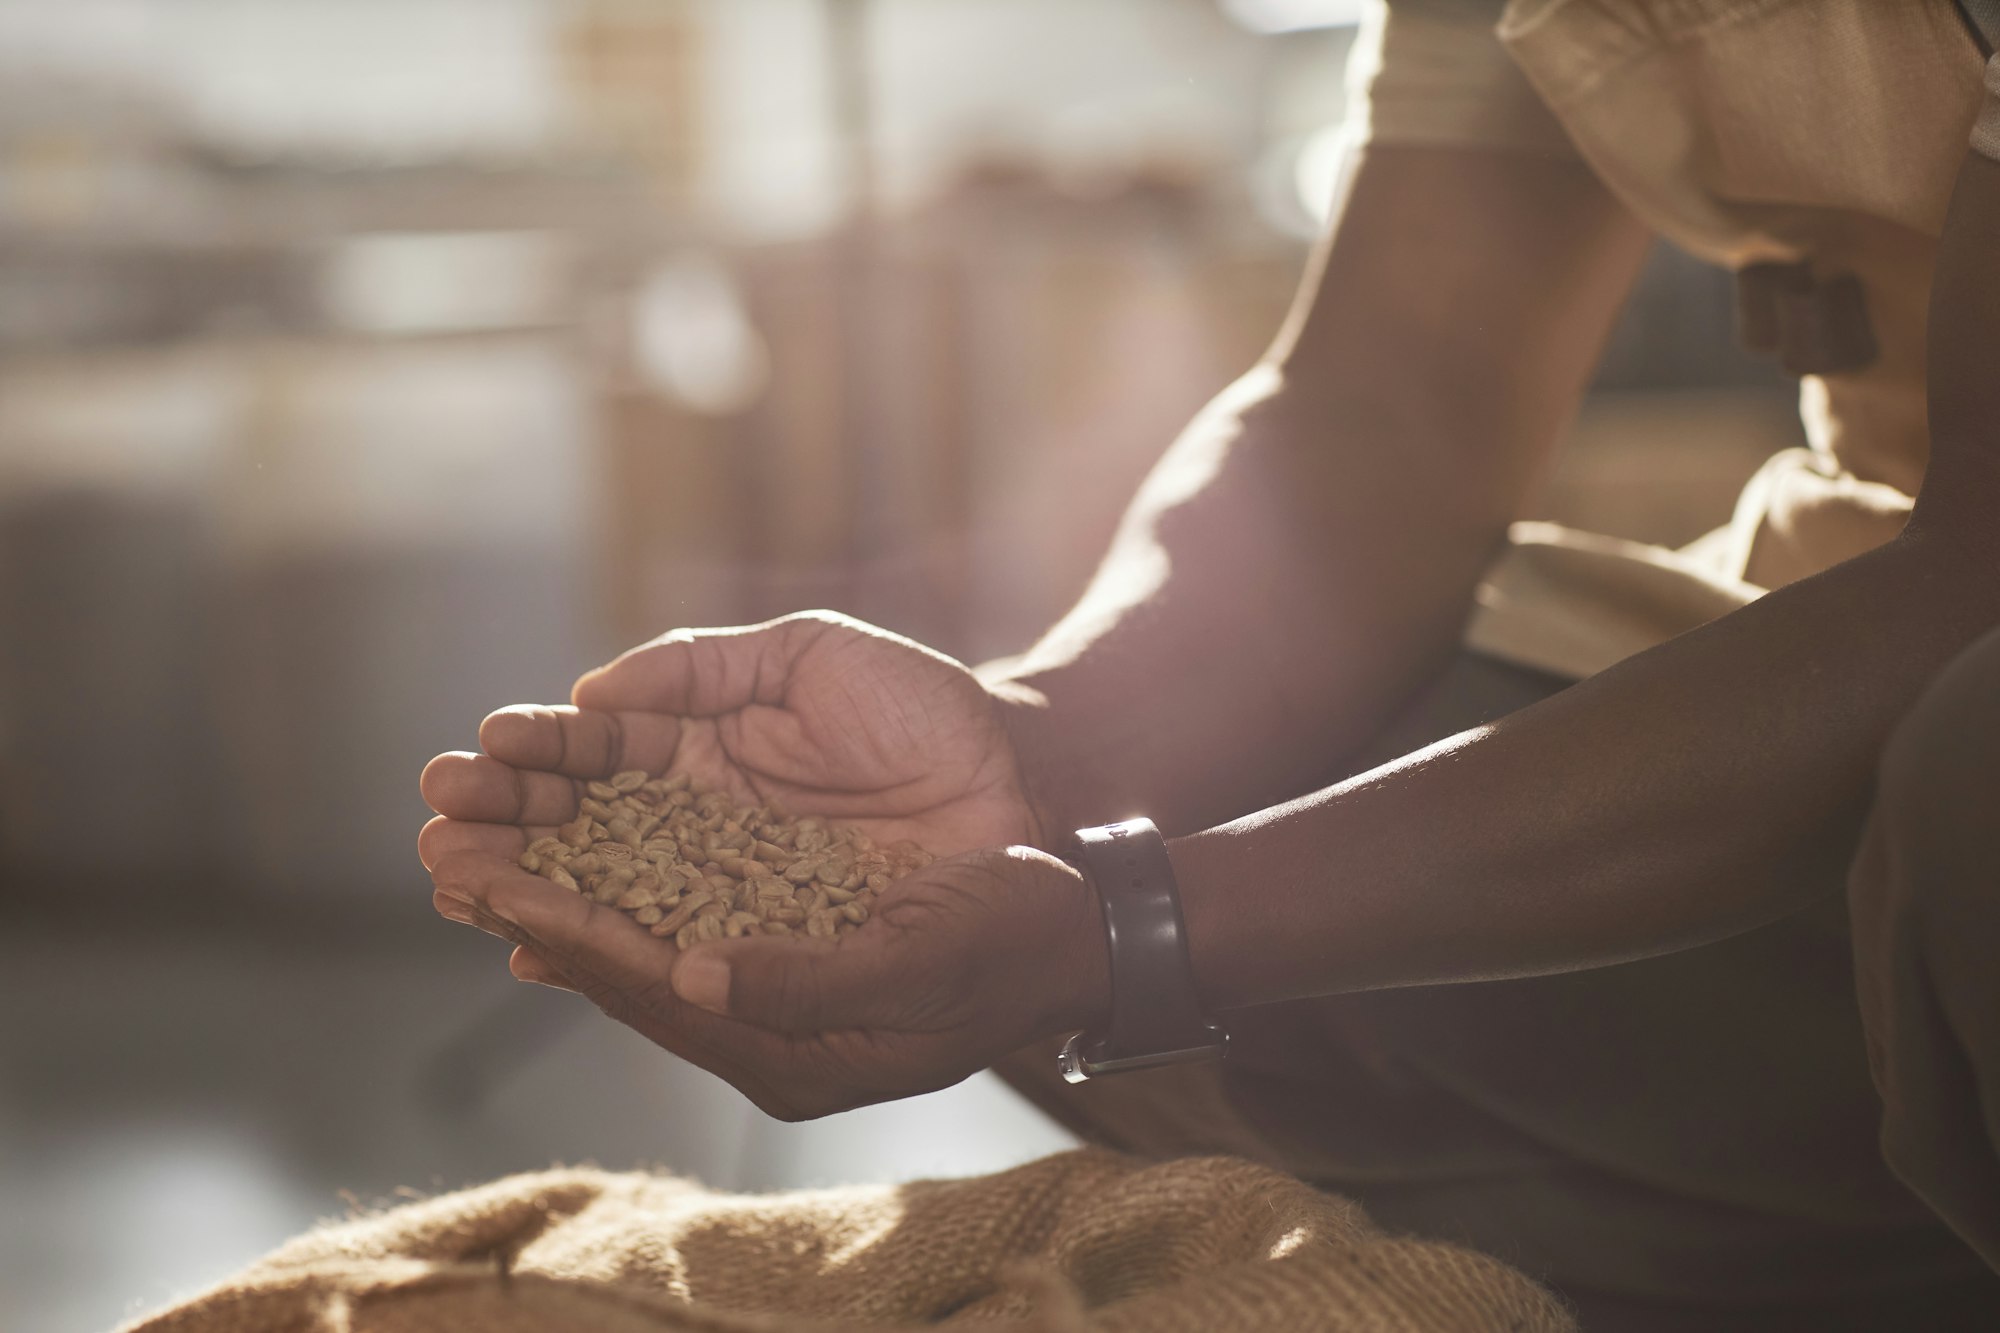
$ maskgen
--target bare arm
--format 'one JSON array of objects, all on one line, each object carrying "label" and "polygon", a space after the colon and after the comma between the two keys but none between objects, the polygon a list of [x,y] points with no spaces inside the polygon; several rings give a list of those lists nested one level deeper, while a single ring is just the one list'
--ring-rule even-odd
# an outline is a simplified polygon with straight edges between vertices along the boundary
[{"label": "bare arm", "polygon": [[1382,149],[1360,160],[1336,224],[1307,276],[1295,313],[1264,362],[1215,400],[1167,453],[1134,502],[1111,553],[1081,603],[993,688],[1010,703],[1007,722],[1044,827],[1053,832],[1144,810],[1170,831],[1200,828],[1316,786],[1455,645],[1475,584],[1571,414],[1649,238],[1583,166],[1527,156],[1429,149]]},{"label": "bare arm", "polygon": [[1177,844],[1197,973],[1215,1003],[1237,1005],[1349,989],[1522,975],[1587,967],[1685,947],[1764,923],[1842,881],[1879,750],[1897,719],[1944,663],[2000,617],[2000,288],[2000,164],[1973,156],[1959,179],[1935,281],[1931,321],[1931,463],[1914,518],[1892,543],[1643,654],[1535,707],[1290,805]]},{"label": "bare arm", "polygon": [[[1354,989],[1561,971],[1662,952],[1745,928],[1795,907],[1844,857],[1882,737],[1933,671],[2000,617],[2000,379],[1990,371],[2000,320],[2000,165],[1974,162],[1955,202],[1934,299],[1931,472],[1909,531],[1885,548],[1781,592],[1505,720],[1331,789],[1174,844],[1196,974],[1211,1002],[1227,1007]],[[1639,239],[1591,186],[1545,178],[1580,209],[1526,228],[1534,200],[1493,198],[1467,214],[1547,260],[1589,258],[1581,267],[1466,275],[1455,322],[1445,300],[1379,310],[1407,353],[1428,349],[1414,328],[1435,327],[1433,394],[1353,329],[1352,358],[1403,387],[1391,394],[1336,362],[1316,381],[1300,367],[1325,297],[1270,371],[1286,388],[1230,430],[1184,440],[1140,504],[1092,605],[1051,638],[1014,721],[1022,749],[1072,817],[1146,809],[1183,826],[1309,770],[1448,642],[1504,506],[1455,480],[1482,465],[1488,484],[1518,486],[1564,413],[1612,301],[1599,287],[1636,260]],[[683,953],[503,860],[538,817],[568,817],[572,777],[445,755],[424,779],[447,816],[425,830],[440,910],[515,941],[518,974],[574,987],[660,1045],[715,1070],[775,1114],[796,1118],[947,1085],[1035,1037],[1096,1022],[1108,1001],[1108,964],[1091,894],[1074,869],[1026,847],[967,852],[896,883],[867,929],[823,950],[765,937],[717,941]],[[618,763],[714,771],[711,740],[761,785],[763,760],[784,756],[826,809],[905,821],[912,782],[945,790],[935,830],[973,848],[988,834],[1034,823],[1013,784],[1009,746],[975,727],[944,751],[965,769],[954,779],[924,732],[844,758],[852,700],[907,700],[915,714],[989,723],[984,694],[951,663],[858,627],[812,618],[741,630],[669,635],[579,684],[584,709],[489,720],[496,749],[596,773]],[[1330,254],[1323,293],[1352,267],[1359,290],[1408,264],[1393,191],[1363,191],[1367,170]],[[1481,424],[1518,448],[1482,462],[1442,423]],[[1312,523],[1289,522],[1293,489],[1310,478],[1338,484]],[[1347,251],[1367,197],[1383,274]],[[1451,155],[1410,155],[1407,171],[1452,194]],[[1542,295],[1565,286],[1597,324],[1586,339]],[[1313,552],[1339,560],[1320,578],[1259,562]],[[1463,358],[1468,345],[1488,346],[1506,373]],[[624,690],[655,711],[605,714]],[[1349,539],[1323,521],[1343,515],[1374,540]],[[1130,596],[1116,569],[1138,561]],[[1490,323],[1517,337],[1469,338]]]}]

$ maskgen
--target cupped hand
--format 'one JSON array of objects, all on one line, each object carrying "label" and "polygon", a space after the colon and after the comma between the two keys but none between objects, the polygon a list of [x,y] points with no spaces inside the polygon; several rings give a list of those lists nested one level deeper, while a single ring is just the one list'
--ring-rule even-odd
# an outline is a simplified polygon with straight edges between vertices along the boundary
[{"label": "cupped hand", "polygon": [[977,848],[1044,842],[994,699],[962,664],[913,642],[844,616],[812,611],[742,629],[674,630],[578,680],[570,707],[514,706],[487,716],[478,733],[483,752],[438,755],[422,774],[422,794],[440,817],[423,830],[419,850],[427,867],[451,851],[477,850],[507,857],[574,815],[585,783],[630,768],[661,776],[682,773],[725,789],[744,804],[770,804],[853,823],[882,844],[907,839],[942,857]]},{"label": "cupped hand", "polygon": [[793,1121],[949,1086],[1029,1042],[1100,1019],[1108,992],[1108,968],[1095,899],[1077,871],[1037,850],[1015,847],[963,853],[893,882],[864,926],[833,940],[754,936],[693,944],[684,950],[651,935],[620,912],[559,888],[489,852],[462,849],[443,856],[432,869],[439,911],[515,942],[514,970],[520,977],[577,990],[608,1014],[664,1048],[722,1077],[771,1115]]}]

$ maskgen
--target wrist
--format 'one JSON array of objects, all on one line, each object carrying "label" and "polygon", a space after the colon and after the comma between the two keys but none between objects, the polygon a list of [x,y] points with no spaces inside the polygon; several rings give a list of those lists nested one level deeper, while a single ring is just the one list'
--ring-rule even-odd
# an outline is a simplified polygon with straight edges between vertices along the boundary
[{"label": "wrist", "polygon": [[1015,679],[983,681],[1012,753],[1016,774],[1028,811],[1031,829],[1030,845],[1044,851],[1059,853],[1077,826],[1072,821],[1073,804],[1053,775],[1058,766],[1047,761],[1047,746],[1043,743],[1049,718],[1049,700],[1040,691]]},{"label": "wrist", "polygon": [[1141,816],[1078,832],[1076,859],[1098,902],[1102,918],[1109,1001],[1103,1020],[1088,1024],[1065,1044],[1057,1063],[1064,1079],[1072,1083],[1166,1065],[1218,1059],[1226,1053],[1228,1034],[1202,999],[1193,975],[1174,871],[1165,841],[1152,821]]},{"label": "wrist", "polygon": [[1240,934],[1249,923],[1240,902],[1232,902],[1231,887],[1242,850],[1240,843],[1245,834],[1226,826],[1167,841],[1168,852],[1174,867],[1190,961],[1197,991],[1211,1011],[1220,1011],[1258,1002],[1242,979]]},{"label": "wrist", "polygon": [[1055,927],[1043,955],[1054,963],[1046,989],[1047,1012],[1039,1027],[1044,1034],[1099,1027],[1108,1021],[1111,1004],[1111,980],[1109,950],[1100,907],[1094,889],[1077,869],[1048,855],[1015,853],[1032,862],[1050,890],[1044,916]]}]

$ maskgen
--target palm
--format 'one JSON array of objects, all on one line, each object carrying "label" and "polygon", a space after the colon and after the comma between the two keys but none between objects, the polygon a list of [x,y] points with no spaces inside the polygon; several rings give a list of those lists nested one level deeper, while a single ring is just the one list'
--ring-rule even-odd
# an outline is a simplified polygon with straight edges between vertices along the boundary
[{"label": "palm", "polygon": [[[440,911],[515,941],[515,975],[579,989],[657,1042],[725,1076],[774,1113],[796,1117],[944,1085],[1052,1025],[1077,976],[1095,975],[1075,960],[1075,941],[1090,938],[1094,906],[1071,870],[1016,845],[1042,842],[996,703],[964,666],[904,639],[823,613],[737,630],[674,632],[579,680],[571,707],[515,706],[490,715],[479,729],[484,754],[443,754],[424,771],[423,792],[437,813],[418,841]],[[849,969],[849,991],[883,1007],[828,1023],[775,1014],[766,1031],[691,1009],[661,988],[681,956],[673,945],[513,864],[529,841],[574,818],[592,780],[633,769],[668,776],[684,773],[748,799],[855,823],[881,843],[910,839],[945,860],[888,887],[867,929],[820,950],[760,937],[712,942],[744,969],[745,995],[811,996],[812,985],[750,985],[750,971],[817,959]]]},{"label": "palm", "polygon": [[895,640],[827,625],[805,639],[781,676],[761,684],[754,699],[711,717],[682,718],[669,770],[724,784],[743,795],[857,823],[878,840],[912,839],[938,855],[1033,840],[1033,830],[1008,741],[983,688],[961,666]]},{"label": "palm", "polygon": [[579,680],[571,708],[514,707],[489,716],[479,732],[485,755],[449,754],[435,759],[422,778],[425,797],[441,817],[427,826],[419,844],[427,865],[451,851],[480,851],[512,859],[532,839],[573,818],[588,781],[631,768],[665,776],[685,772],[745,800],[853,822],[881,842],[910,839],[936,855],[1041,840],[992,698],[964,666],[904,639],[843,618],[816,612],[742,630],[676,631]]}]

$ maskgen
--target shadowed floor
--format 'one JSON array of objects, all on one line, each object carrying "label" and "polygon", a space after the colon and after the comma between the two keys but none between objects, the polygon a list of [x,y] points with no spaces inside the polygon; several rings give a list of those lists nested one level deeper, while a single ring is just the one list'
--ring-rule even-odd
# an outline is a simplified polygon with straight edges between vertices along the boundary
[{"label": "shadowed floor", "polygon": [[407,1190],[435,1191],[558,1162],[664,1167],[727,1189],[762,1189],[994,1170],[1069,1146],[1071,1141],[987,1075],[928,1098],[795,1127],[765,1120],[724,1085],[655,1049],[573,998],[508,980],[500,946],[469,932],[427,931],[420,948],[299,947],[251,936],[92,940],[69,931],[10,928],[0,953],[12,1000],[0,1014],[0,1328],[89,1333],[220,1277],[318,1219]]}]

